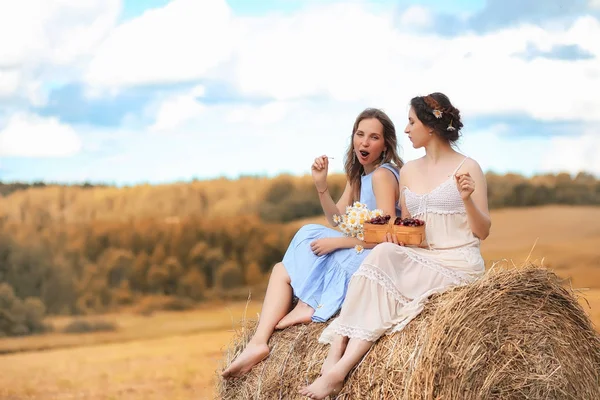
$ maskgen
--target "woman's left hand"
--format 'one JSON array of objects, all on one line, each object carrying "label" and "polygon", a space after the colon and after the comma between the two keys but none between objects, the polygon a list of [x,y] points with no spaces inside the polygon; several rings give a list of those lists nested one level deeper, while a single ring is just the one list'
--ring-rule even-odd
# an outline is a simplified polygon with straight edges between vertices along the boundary
[{"label": "woman's left hand", "polygon": [[310,245],[312,251],[315,255],[320,256],[328,254],[338,249],[336,238],[320,238],[322,239],[317,239],[313,241]]},{"label": "woman's left hand", "polygon": [[468,172],[467,173],[456,175],[455,178],[460,195],[463,200],[464,201],[470,198],[475,189],[475,183],[473,179]]}]

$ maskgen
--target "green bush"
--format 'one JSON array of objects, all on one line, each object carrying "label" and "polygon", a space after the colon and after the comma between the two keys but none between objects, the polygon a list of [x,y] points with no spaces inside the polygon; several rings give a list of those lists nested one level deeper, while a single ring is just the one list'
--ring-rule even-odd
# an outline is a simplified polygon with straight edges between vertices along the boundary
[{"label": "green bush", "polygon": [[233,261],[226,261],[220,268],[218,272],[218,287],[224,290],[229,290],[233,289],[238,288],[244,285],[244,276],[238,264]]},{"label": "green bush", "polygon": [[117,325],[111,322],[99,320],[97,321],[91,321],[80,319],[78,319],[71,322],[64,327],[63,332],[71,334],[114,331],[117,330]]},{"label": "green bush", "polygon": [[177,297],[175,296],[157,295],[155,296],[146,296],[139,302],[135,310],[138,313],[142,315],[150,315],[157,311],[181,311],[193,309],[196,305],[194,301],[188,298]]},{"label": "green bush", "polygon": [[46,312],[46,308],[39,298],[29,297],[23,300],[17,297],[12,286],[7,283],[0,283],[0,335],[5,336],[19,336],[37,333],[41,333],[52,329],[51,326],[44,324],[44,319]]}]

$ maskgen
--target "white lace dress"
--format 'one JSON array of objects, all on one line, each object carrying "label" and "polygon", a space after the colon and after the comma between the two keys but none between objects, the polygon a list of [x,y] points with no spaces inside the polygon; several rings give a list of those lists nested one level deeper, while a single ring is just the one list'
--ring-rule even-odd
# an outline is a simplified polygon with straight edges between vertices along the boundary
[{"label": "white lace dress", "polygon": [[398,246],[392,243],[384,243],[377,245],[365,259],[351,280],[340,314],[323,332],[319,340],[323,343],[331,343],[336,334],[352,338],[375,341],[383,335],[399,331],[421,312],[426,301],[433,293],[444,291],[451,287],[471,282],[484,274],[485,266],[480,251],[480,240],[472,233],[467,220],[466,210],[455,183],[453,172],[447,180],[429,193],[421,195],[412,192],[406,187],[402,188],[407,208],[411,216],[425,220],[428,246],[423,248]]}]

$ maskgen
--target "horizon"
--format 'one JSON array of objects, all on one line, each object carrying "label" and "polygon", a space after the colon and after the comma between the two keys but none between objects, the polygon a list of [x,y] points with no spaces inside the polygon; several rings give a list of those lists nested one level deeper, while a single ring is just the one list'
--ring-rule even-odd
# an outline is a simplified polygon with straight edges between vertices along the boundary
[{"label": "horizon", "polygon": [[[223,180],[232,181],[236,181],[244,179],[264,179],[273,180],[282,177],[303,178],[310,177],[310,172],[302,174],[293,174],[283,172],[273,175],[249,174],[242,174],[238,176],[231,177],[225,176],[218,176],[203,178],[193,177],[160,182],[139,181],[130,183],[126,182],[119,183],[102,181],[75,181],[71,182],[51,181],[7,181],[0,178],[0,185],[18,185],[20,184],[32,186],[36,185],[53,186],[82,186],[87,185],[95,187],[110,187],[123,188],[150,185],[148,186],[154,186],[182,184],[188,184],[196,182],[209,182]],[[499,173],[495,171],[484,171],[485,175],[507,176],[509,175],[522,177],[529,180],[537,177],[550,176],[557,176],[563,174],[568,174],[572,180],[582,174],[588,175],[600,181],[600,174],[593,174],[586,171],[580,171],[571,173],[566,171],[540,173],[529,175],[510,171],[503,173]],[[330,175],[342,175],[344,172],[330,172]]]}]

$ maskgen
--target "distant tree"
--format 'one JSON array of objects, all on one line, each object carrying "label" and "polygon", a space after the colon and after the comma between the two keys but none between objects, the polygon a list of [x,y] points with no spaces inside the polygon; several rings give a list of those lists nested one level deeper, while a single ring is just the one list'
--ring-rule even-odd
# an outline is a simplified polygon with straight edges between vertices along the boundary
[{"label": "distant tree", "polygon": [[253,261],[248,264],[245,269],[245,282],[249,285],[255,285],[264,281],[264,276],[257,262]]},{"label": "distant tree", "polygon": [[205,297],[206,285],[206,280],[204,275],[196,269],[192,269],[187,272],[180,282],[180,289],[179,294],[190,298],[194,300],[201,300]]},{"label": "distant tree", "polygon": [[148,285],[151,291],[158,293],[163,293],[169,279],[169,275],[167,269],[162,265],[156,264],[152,264],[148,272]]},{"label": "distant tree", "polygon": [[107,285],[112,288],[121,286],[121,281],[128,280],[132,273],[134,261],[135,258],[132,252],[128,250],[111,247],[105,250],[100,257],[98,261],[98,265],[102,270],[106,271]]},{"label": "distant tree", "polygon": [[152,254],[150,260],[152,264],[162,264],[165,260],[167,256],[167,254],[164,245],[161,243],[156,245]]},{"label": "distant tree", "polygon": [[44,331],[46,327],[43,322],[45,315],[45,307],[41,301],[37,298],[30,297],[23,300],[17,297],[12,287],[7,283],[0,283],[0,335],[11,336],[25,335]]},{"label": "distant tree", "polygon": [[133,264],[133,268],[130,280],[131,284],[130,285],[132,289],[144,292],[148,289],[148,272],[150,265],[150,258],[146,252],[142,250],[136,257]]},{"label": "distant tree", "polygon": [[226,290],[237,288],[243,286],[244,282],[244,277],[240,268],[235,262],[231,261],[227,261],[219,268],[217,276],[218,284],[219,288]]},{"label": "distant tree", "polygon": [[179,260],[175,257],[169,257],[165,262],[165,268],[167,272],[168,276],[164,289],[164,293],[169,295],[177,293],[178,283],[181,278],[183,274],[184,270]]}]

